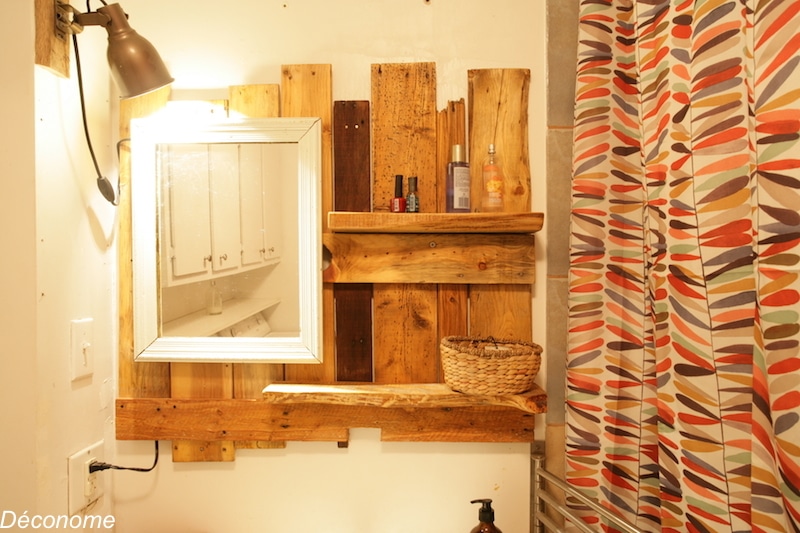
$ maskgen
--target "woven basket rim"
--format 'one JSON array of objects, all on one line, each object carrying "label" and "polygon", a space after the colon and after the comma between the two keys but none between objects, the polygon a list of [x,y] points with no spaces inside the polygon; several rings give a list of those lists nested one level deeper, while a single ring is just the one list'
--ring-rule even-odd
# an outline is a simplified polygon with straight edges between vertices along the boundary
[{"label": "woven basket rim", "polygon": [[[485,358],[498,359],[519,356],[541,355],[542,350],[541,346],[533,342],[511,339],[496,339],[492,337],[452,336],[448,336],[441,339],[441,345],[446,348],[455,351]],[[503,346],[505,349],[501,351],[488,351],[483,347],[486,345]]]}]

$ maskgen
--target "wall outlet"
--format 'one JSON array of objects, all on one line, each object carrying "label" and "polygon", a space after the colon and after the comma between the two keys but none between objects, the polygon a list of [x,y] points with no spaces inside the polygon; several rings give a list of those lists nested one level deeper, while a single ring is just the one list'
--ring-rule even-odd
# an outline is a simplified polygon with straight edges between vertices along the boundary
[{"label": "wall outlet", "polygon": [[78,513],[97,501],[104,493],[104,471],[89,473],[89,465],[93,462],[104,462],[104,444],[102,440],[74,454],[68,458],[68,503],[70,516]]},{"label": "wall outlet", "polygon": [[72,381],[93,375],[93,318],[85,318],[71,321],[71,330],[70,334],[71,348],[70,352],[71,378]]}]

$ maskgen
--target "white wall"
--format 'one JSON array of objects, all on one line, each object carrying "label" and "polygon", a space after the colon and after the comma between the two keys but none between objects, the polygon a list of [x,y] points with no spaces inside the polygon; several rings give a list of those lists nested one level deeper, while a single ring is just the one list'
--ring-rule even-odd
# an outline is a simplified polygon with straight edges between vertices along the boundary
[{"label": "white wall", "polygon": [[[7,227],[20,227],[13,237],[1,232],[8,247],[19,244],[24,253],[2,282],[7,293],[15,294],[12,324],[35,329],[36,335],[2,321],[2,346],[3,386],[11,373],[24,379],[25,386],[12,379],[2,394],[6,402],[27,396],[31,400],[20,407],[23,416],[7,421],[25,433],[13,447],[24,452],[21,458],[39,461],[35,485],[22,492],[18,505],[27,504],[34,490],[38,498],[37,513],[66,511],[66,455],[105,436],[107,456],[121,464],[147,465],[152,459],[152,443],[113,441],[113,399],[115,392],[116,316],[115,214],[94,189],[94,178],[83,140],[74,80],[62,80],[42,69],[35,69],[35,117],[32,111],[32,53],[14,53],[20,77],[11,88],[23,104],[0,104],[0,112],[22,114],[20,131],[0,133],[14,147],[14,158],[1,151],[4,174],[10,167],[23,181],[9,185],[4,178],[2,198],[16,203],[2,215]],[[118,532],[161,531],[249,532],[276,529],[293,532],[360,533],[404,531],[467,532],[476,522],[477,510],[468,500],[488,496],[496,501],[498,524],[506,533],[528,531],[529,446],[520,444],[381,443],[375,430],[354,430],[348,450],[328,443],[290,443],[285,450],[239,451],[233,464],[172,464],[167,443],[162,443],[163,460],[155,473],[105,472],[113,481],[113,498],[105,498],[95,512],[115,514]],[[281,63],[330,63],[333,67],[335,100],[369,99],[369,65],[380,62],[436,61],[439,104],[467,96],[467,68],[531,68],[530,146],[533,177],[533,210],[544,211],[544,84],[544,3],[526,0],[381,0],[305,0],[214,2],[207,0],[127,0],[123,3],[133,26],[157,46],[176,79],[175,97],[224,96],[228,85],[279,82]],[[89,28],[80,37],[90,102],[90,126],[103,169],[115,180],[113,149],[115,98],[109,98],[101,30]],[[68,366],[69,320],[94,317],[95,376],[89,380],[70,384]],[[544,317],[542,260],[534,302],[534,316]],[[15,29],[6,50],[32,39],[29,28]],[[36,163],[36,218],[32,218],[33,191],[29,182]],[[23,467],[3,453],[3,473]],[[542,320],[534,323],[534,339],[544,345]],[[26,0],[10,3],[32,20]],[[540,259],[546,250],[542,233],[536,239]],[[3,483],[1,508],[13,492]],[[33,117],[35,126],[35,159],[30,139]],[[35,441],[30,438],[32,414],[36,419]],[[36,283],[30,272],[38,265]]]},{"label": "white wall", "polygon": [[[110,206],[97,205],[92,168],[82,136],[75,79],[63,80],[42,67],[34,67],[34,6],[29,0],[4,2],[4,15],[13,21],[0,35],[0,67],[3,71],[0,110],[0,164],[2,197],[0,242],[6,257],[0,278],[0,395],[2,402],[0,452],[0,511],[20,515],[59,515],[67,512],[66,458],[111,430],[116,327],[114,293],[116,267],[114,246],[115,212]],[[87,91],[90,101],[89,118],[104,169],[110,168],[108,78],[101,39],[89,37],[81,40],[96,53],[87,53]],[[74,318],[94,317],[95,374],[72,384],[69,372],[69,322]],[[110,497],[95,507],[96,512],[110,512]]]},{"label": "white wall", "polygon": [[4,4],[4,16],[15,21],[11,31],[0,31],[0,69],[5,73],[0,82],[0,150],[0,249],[8,251],[0,280],[0,398],[4,406],[0,410],[0,426],[3,430],[0,446],[0,510],[18,512],[35,509],[37,489],[36,477],[36,338],[34,334],[36,323],[36,263],[34,154],[33,47],[19,46],[25,42],[33,43],[33,7],[27,0],[15,0]]}]

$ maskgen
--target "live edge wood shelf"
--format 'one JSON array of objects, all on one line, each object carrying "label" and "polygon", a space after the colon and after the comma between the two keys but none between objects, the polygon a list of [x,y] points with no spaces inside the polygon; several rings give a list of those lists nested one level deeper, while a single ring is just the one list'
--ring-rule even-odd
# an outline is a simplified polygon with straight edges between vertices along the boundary
[{"label": "live edge wood shelf", "polygon": [[398,385],[352,384],[322,385],[275,383],[264,389],[264,400],[208,399],[180,399],[170,398],[117,400],[117,439],[189,440],[206,442],[223,441],[328,441],[346,443],[349,439],[349,428],[363,427],[380,428],[382,441],[495,442],[529,442],[533,440],[534,414],[546,412],[546,394],[537,386],[526,394],[511,396],[483,396],[454,393],[444,384],[408,384]]}]

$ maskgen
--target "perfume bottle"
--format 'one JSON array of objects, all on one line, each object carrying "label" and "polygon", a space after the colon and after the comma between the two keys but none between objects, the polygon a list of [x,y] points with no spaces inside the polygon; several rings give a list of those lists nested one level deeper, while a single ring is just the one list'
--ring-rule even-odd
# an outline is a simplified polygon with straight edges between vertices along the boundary
[{"label": "perfume bottle", "polygon": [[447,166],[446,197],[446,212],[457,213],[470,211],[470,168],[466,160],[464,153],[464,145],[457,144],[452,147],[451,163],[450,161]]},{"label": "perfume bottle", "polygon": [[494,144],[489,144],[487,157],[484,162],[482,168],[483,190],[481,204],[481,210],[485,212],[499,212],[504,210],[504,180],[502,168],[500,160],[496,153]]},{"label": "perfume bottle", "polygon": [[406,212],[411,213],[418,213],[420,210],[419,196],[418,198],[417,189],[418,179],[415,175],[414,177],[409,177],[408,182],[408,193],[406,197]]},{"label": "perfume bottle", "polygon": [[216,282],[212,280],[210,283],[210,289],[209,287],[207,306],[207,311],[209,315],[218,315],[222,313],[222,298],[221,293],[217,286],[216,287]]}]

